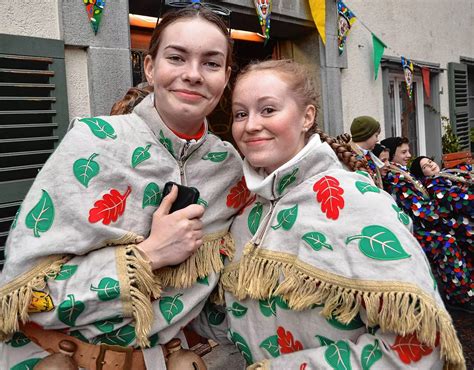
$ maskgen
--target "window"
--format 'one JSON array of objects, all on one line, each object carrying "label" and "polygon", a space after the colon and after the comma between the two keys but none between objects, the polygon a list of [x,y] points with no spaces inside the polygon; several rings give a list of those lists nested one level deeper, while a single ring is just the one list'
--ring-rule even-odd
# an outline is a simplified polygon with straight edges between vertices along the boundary
[{"label": "window", "polygon": [[0,203],[0,270],[3,266],[5,243],[13,220],[22,200],[29,189],[36,175],[55,148],[67,129],[69,119],[68,114],[64,59],[64,45],[63,41],[0,34]]}]

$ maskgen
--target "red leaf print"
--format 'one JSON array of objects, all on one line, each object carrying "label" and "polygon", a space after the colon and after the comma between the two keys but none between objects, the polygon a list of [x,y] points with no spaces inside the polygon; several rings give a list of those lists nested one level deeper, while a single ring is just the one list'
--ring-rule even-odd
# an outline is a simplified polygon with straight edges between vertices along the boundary
[{"label": "red leaf print", "polygon": [[108,225],[111,221],[114,222],[123,214],[126,204],[126,200],[128,196],[131,192],[131,188],[132,187],[128,186],[127,191],[122,196],[116,189],[112,189],[109,193],[104,195],[103,199],[99,200],[94,203],[94,207],[89,212],[89,222],[95,223],[101,220],[104,225]]},{"label": "red leaf print", "polygon": [[242,177],[236,185],[232,187],[227,197],[226,205],[230,208],[234,208],[238,209],[245,204],[250,195],[250,191],[248,189],[246,185],[245,177]]},{"label": "red leaf print", "polygon": [[302,363],[300,366],[300,370],[305,370],[307,366],[307,363]]},{"label": "red leaf print", "polygon": [[295,341],[291,332],[289,331],[285,331],[284,327],[279,326],[277,330],[278,339],[278,343],[280,347],[280,352],[281,354],[290,353],[302,350],[303,348],[302,343],[296,340],[297,341]]},{"label": "red leaf print", "polygon": [[321,204],[321,208],[322,212],[326,214],[327,218],[335,220],[339,217],[339,210],[344,207],[344,199],[341,195],[345,192],[339,185],[339,181],[335,178],[331,176],[325,176],[314,184],[313,189],[317,194],[316,200]]},{"label": "red leaf print", "polygon": [[395,342],[390,348],[396,351],[401,361],[406,364],[410,364],[412,362],[418,362],[422,357],[430,354],[434,350],[426,345],[421,344],[417,338],[415,332],[406,336],[397,335]]}]

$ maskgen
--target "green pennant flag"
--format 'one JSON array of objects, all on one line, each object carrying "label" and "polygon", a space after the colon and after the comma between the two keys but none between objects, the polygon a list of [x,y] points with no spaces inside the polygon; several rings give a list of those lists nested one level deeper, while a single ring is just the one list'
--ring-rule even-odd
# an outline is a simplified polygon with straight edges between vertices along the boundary
[{"label": "green pennant flag", "polygon": [[384,52],[384,50],[386,46],[376,35],[372,33],[373,47],[374,70],[375,80],[377,79],[380,62]]}]

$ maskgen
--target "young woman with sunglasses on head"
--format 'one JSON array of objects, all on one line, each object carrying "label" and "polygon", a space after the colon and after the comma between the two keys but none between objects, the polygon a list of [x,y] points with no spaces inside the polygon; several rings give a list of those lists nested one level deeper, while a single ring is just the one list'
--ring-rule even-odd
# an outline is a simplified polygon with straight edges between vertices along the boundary
[{"label": "young woman with sunglasses on head", "polygon": [[[6,248],[7,259],[1,279],[0,302],[0,330],[4,340],[0,352],[0,369],[32,368],[51,352],[59,352],[61,340],[72,343],[68,350],[79,367],[90,369],[166,369],[165,360],[161,346],[180,334],[182,328],[198,314],[217,282],[222,265],[221,254],[232,254],[233,242],[228,230],[233,216],[241,204],[232,199],[231,188],[241,180],[241,160],[235,148],[208,132],[206,117],[217,105],[230,76],[232,45],[226,26],[220,18],[200,3],[165,15],[153,34],[144,67],[147,79],[154,91],[136,106],[131,114],[75,120],[69,132],[38,175],[13,224]],[[169,181],[195,187],[201,192],[199,202],[170,214],[169,210],[177,195],[176,187],[161,201],[164,184]]]},{"label": "young woman with sunglasses on head", "polygon": [[[375,186],[362,174],[345,170],[343,164],[354,171],[357,162],[349,147],[335,143],[315,127],[317,96],[312,80],[303,67],[295,62],[282,60],[251,64],[237,77],[233,94],[233,136],[244,156],[244,173],[249,190],[255,194],[255,198],[235,220],[231,229],[236,241],[236,253],[233,261],[227,264],[221,277],[230,329],[229,335],[252,369],[391,369],[399,368],[440,369],[445,365],[457,369],[465,368],[462,350],[450,318],[434,285],[429,264],[409,229],[409,218],[401,213],[390,196]],[[409,354],[403,349],[412,345],[413,352]]]}]

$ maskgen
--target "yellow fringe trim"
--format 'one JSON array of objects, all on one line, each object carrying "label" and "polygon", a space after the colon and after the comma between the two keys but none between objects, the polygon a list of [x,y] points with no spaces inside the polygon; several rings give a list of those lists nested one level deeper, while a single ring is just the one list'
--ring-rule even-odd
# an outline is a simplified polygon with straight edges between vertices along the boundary
[{"label": "yellow fringe trim", "polygon": [[151,298],[156,299],[160,297],[161,291],[161,285],[151,269],[149,262],[144,259],[134,245],[129,245],[122,248],[117,248],[116,255],[118,275],[121,288],[121,299],[123,304],[125,316],[133,317],[135,322],[136,342],[142,348],[151,346],[148,337],[154,320],[154,313],[152,305]]},{"label": "yellow fringe trim", "polygon": [[234,240],[229,232],[225,231],[206,235],[203,241],[203,245],[192,255],[186,260],[176,267],[167,267],[157,270],[155,273],[161,281],[164,287],[169,286],[180,289],[191,287],[196,282],[198,278],[204,278],[212,272],[220,272],[224,267],[219,251],[223,250],[231,260],[235,251]]},{"label": "yellow fringe trim", "polygon": [[270,370],[271,368],[271,364],[270,360],[263,360],[263,361],[255,363],[247,367],[246,370]]},{"label": "yellow fringe trim", "polygon": [[237,299],[242,300],[248,297],[255,299],[267,299],[277,294],[285,299],[292,310],[303,310],[309,308],[314,304],[325,304],[321,314],[327,318],[332,317],[345,324],[349,323],[359,312],[363,301],[367,314],[369,326],[379,325],[382,331],[390,331],[402,336],[415,332],[419,340],[429,346],[434,346],[438,331],[440,336],[441,355],[445,358],[449,369],[465,369],[465,363],[460,342],[457,337],[451,318],[445,309],[437,305],[434,299],[414,284],[391,281],[356,280],[329,273],[299,260],[293,255],[256,248],[252,243],[245,246],[242,258],[239,262],[227,265],[221,277],[221,283],[224,289],[232,293]]},{"label": "yellow fringe trim", "polygon": [[0,289],[0,340],[4,340],[12,333],[19,330],[20,320],[23,324],[29,320],[28,307],[32,299],[33,291],[46,289],[46,278],[55,278],[60,271],[62,265],[68,261],[71,257],[54,255],[46,257],[34,267]]}]

